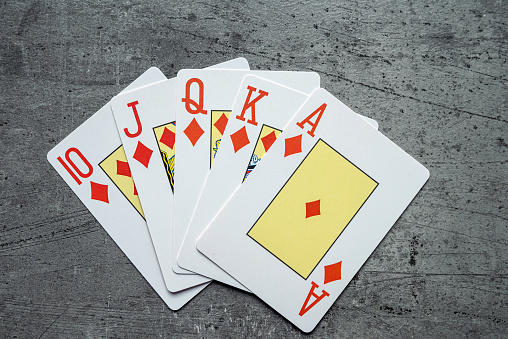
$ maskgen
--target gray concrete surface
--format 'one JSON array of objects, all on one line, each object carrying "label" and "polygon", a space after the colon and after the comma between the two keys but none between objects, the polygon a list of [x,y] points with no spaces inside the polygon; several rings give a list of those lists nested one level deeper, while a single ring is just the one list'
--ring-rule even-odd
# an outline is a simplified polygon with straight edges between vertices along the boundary
[{"label": "gray concrete surface", "polygon": [[214,282],[179,312],[169,310],[44,158],[47,152],[144,70],[156,65],[169,77],[182,68],[199,68],[241,55],[248,59],[253,69],[319,71],[323,86],[358,112],[378,120],[381,131],[431,170],[431,179],[310,336],[344,338],[414,337],[419,338],[508,337],[508,174],[508,4],[504,1],[403,1],[399,0],[305,1],[105,1],[89,0],[72,2],[39,0],[29,2],[0,0],[0,338],[187,338],[300,337],[305,335],[254,296]]}]

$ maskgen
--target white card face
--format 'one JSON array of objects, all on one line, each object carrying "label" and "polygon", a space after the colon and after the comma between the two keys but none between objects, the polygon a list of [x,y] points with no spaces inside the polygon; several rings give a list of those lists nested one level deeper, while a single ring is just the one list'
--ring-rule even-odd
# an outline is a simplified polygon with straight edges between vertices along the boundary
[{"label": "white card face", "polygon": [[218,148],[222,134],[229,118],[233,104],[243,79],[247,74],[253,74],[284,85],[290,86],[305,93],[309,93],[319,87],[319,74],[312,72],[283,72],[257,71],[181,70],[177,77],[176,117],[178,124],[175,144],[177,161],[175,165],[175,190],[173,238],[174,253],[173,270],[178,273],[190,273],[177,265],[176,258],[204,183],[212,164],[214,154]]},{"label": "white card face", "polygon": [[[177,260],[179,266],[189,270],[236,287],[239,283],[196,249],[196,241],[230,197],[239,187],[263,157],[304,102],[309,96],[303,93],[253,75],[248,75],[243,80],[228,123],[224,131],[221,141],[220,152],[217,152],[189,226]],[[377,128],[377,124],[373,119],[363,118],[369,122],[373,121]]]},{"label": "white card face", "polygon": [[[172,293],[167,290],[161,273],[139,201],[134,192],[134,183],[128,173],[127,162],[110,108],[109,102],[62,141],[49,152],[47,156],[48,160],[55,169],[104,228],[115,242],[158,294],[171,309],[176,310],[180,308],[204,288],[205,284],[177,293]],[[167,79],[157,68],[151,68],[124,90],[129,90]],[[116,163],[120,161],[120,175],[116,170]]]},{"label": "white card face", "polygon": [[241,283],[303,331],[310,332],[324,315],[396,221],[429,177],[429,171],[325,90],[318,88],[291,121],[263,159],[216,217],[197,243],[197,248]]},{"label": "white card face", "polygon": [[[116,96],[111,102],[111,106],[115,120],[135,184],[157,256],[167,287],[172,292],[177,292],[206,282],[211,279],[196,275],[178,275],[171,268],[172,245],[173,198],[175,139],[175,112],[176,78],[174,78]],[[214,66],[219,68],[248,67],[247,61],[243,58],[239,58]]]}]

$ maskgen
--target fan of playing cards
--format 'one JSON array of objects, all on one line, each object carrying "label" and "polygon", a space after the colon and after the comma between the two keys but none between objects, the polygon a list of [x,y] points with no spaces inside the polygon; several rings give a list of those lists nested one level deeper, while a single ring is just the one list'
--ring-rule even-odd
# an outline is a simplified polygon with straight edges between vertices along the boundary
[{"label": "fan of playing cards", "polygon": [[246,58],[238,58],[209,68],[180,70],[176,78],[167,79],[157,67],[149,69],[48,153],[49,161],[169,307],[176,311],[204,289],[212,279],[253,293],[302,330],[308,333],[315,327],[428,179],[429,171],[377,130],[377,122],[354,112],[320,86],[320,76],[313,72],[275,71],[250,71]]}]

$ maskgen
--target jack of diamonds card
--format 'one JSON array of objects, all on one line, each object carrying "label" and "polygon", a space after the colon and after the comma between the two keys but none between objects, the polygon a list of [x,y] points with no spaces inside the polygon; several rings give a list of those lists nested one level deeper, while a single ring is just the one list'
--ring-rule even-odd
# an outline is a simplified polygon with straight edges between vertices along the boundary
[{"label": "jack of diamonds card", "polygon": [[276,141],[260,163],[216,217],[197,243],[197,249],[209,258],[303,331],[311,332],[406,208],[430,176],[428,170],[325,90],[319,88],[309,98]]},{"label": "jack of diamonds card", "polygon": [[[179,309],[207,285],[202,285],[177,293],[171,293],[166,288],[156,257],[127,161],[115,124],[109,102],[51,150],[46,158],[108,233],[114,241],[169,307],[174,310]],[[130,85],[125,91],[153,83],[165,80],[165,76],[156,68],[151,68]]]},{"label": "jack of diamonds card", "polygon": [[[174,186],[175,144],[176,119],[174,109],[175,103],[176,77],[148,86],[116,96],[111,103],[112,111],[134,180],[157,256],[167,287],[170,291],[175,292],[209,281],[210,279],[192,274],[176,274],[171,267],[172,251],[173,192]],[[211,67],[216,68],[223,68],[248,69],[248,61],[243,58],[237,58]]]}]

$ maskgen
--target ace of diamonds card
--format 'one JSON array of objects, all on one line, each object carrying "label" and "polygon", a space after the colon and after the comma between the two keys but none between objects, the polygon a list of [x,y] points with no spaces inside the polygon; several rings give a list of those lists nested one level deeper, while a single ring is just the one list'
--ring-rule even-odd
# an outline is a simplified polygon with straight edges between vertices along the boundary
[{"label": "ace of diamonds card", "polygon": [[303,331],[311,332],[396,221],[429,177],[428,170],[325,90],[319,88],[309,98],[274,143],[268,152],[197,242],[196,248]]}]

